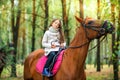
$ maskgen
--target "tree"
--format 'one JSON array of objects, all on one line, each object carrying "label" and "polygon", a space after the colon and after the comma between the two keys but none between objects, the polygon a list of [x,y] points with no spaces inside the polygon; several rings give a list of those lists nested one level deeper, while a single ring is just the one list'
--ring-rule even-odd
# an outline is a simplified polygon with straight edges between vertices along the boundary
[{"label": "tree", "polygon": [[[97,39],[97,45],[98,43],[97,50],[97,54],[96,58],[97,64],[97,71],[101,71],[100,64],[100,39]],[[97,0],[97,7],[98,5],[97,12],[97,18],[100,19],[100,0]]]},{"label": "tree", "polygon": [[[120,2],[119,4],[120,0],[118,0],[118,14],[119,12],[118,17],[118,22],[117,35],[117,42],[118,42],[117,47],[117,49],[120,44],[119,42],[120,40]],[[118,48],[117,52],[119,50]]]},{"label": "tree", "polygon": [[[113,64],[114,76],[114,80],[118,80],[118,53],[117,55],[115,45],[116,39],[115,41],[116,37],[114,32],[112,35],[112,49],[113,57],[112,55],[113,59]],[[113,24],[115,25],[115,5],[114,0],[111,0],[111,16]]]},{"label": "tree", "polygon": [[83,1],[85,0],[79,0],[80,6],[80,17],[83,18],[84,18],[84,14],[83,5]]},{"label": "tree", "polygon": [[44,22],[44,33],[47,29],[48,23],[49,12],[49,8],[48,1],[50,0],[44,0],[45,11],[44,9],[45,13],[44,11],[45,14],[45,16],[44,19],[45,17]]},{"label": "tree", "polygon": [[64,31],[66,39],[66,40],[67,43],[65,44],[69,45],[70,41],[69,34],[68,22],[67,9],[66,4],[66,0],[61,0],[62,6],[62,15],[63,23]]},{"label": "tree", "polygon": [[33,13],[31,14],[33,14],[32,18],[33,16],[32,29],[32,51],[34,51],[35,47],[35,30],[36,26],[35,28],[36,24],[35,26],[36,20],[36,12],[35,8],[36,10],[35,4],[36,0],[33,0]]},{"label": "tree", "polygon": [[15,50],[14,50],[12,62],[13,62],[11,66],[12,66],[11,71],[11,75],[12,77],[16,77],[17,76],[16,73],[16,60],[17,48],[18,34],[20,23],[21,7],[21,0],[19,0],[17,14],[16,19],[16,23],[14,26],[15,21],[14,16],[15,18],[14,13],[14,0],[11,0],[12,5],[11,6],[12,10],[11,11],[12,15],[11,16],[12,30],[13,36],[13,41],[14,45],[13,45]]}]

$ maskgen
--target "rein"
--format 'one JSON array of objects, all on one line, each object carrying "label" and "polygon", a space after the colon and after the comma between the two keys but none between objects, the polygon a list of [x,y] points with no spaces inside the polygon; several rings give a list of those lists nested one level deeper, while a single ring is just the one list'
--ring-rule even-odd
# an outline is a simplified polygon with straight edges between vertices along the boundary
[{"label": "rein", "polygon": [[[81,45],[77,46],[68,46],[68,48],[74,48],[72,49],[83,47],[81,46],[87,45],[90,41],[87,42]],[[107,36],[104,36],[101,40],[100,42],[90,49],[87,51],[90,51],[97,47],[105,38]]]},{"label": "rein", "polygon": [[[82,25],[85,31],[86,35],[86,36],[89,41],[78,46],[68,46],[68,48],[74,48],[72,49],[77,48],[79,48],[88,44],[88,42],[89,44],[91,40],[92,40],[94,39],[90,39],[88,36],[89,33],[87,32],[86,28],[91,29],[95,31],[98,31],[98,36],[96,36],[96,38],[100,38],[98,37],[103,34],[104,32],[105,34],[105,30],[103,25],[105,24],[103,23],[102,27],[89,26],[84,24],[83,22]],[[90,51],[95,48],[105,39],[106,35],[105,35],[99,43],[94,46],[94,47],[87,51]],[[99,31],[99,29],[100,29],[100,30]],[[103,31],[103,32],[102,33],[102,31]]]},{"label": "rein", "polygon": [[77,48],[79,48],[89,43],[90,41],[87,42],[81,45],[77,46],[68,46],[68,48],[74,48],[72,49]]},{"label": "rein", "polygon": [[100,42],[95,45],[95,46],[88,50],[89,51],[93,50],[95,48],[99,45],[100,45],[101,42],[105,39],[106,35],[101,39],[101,41]]}]

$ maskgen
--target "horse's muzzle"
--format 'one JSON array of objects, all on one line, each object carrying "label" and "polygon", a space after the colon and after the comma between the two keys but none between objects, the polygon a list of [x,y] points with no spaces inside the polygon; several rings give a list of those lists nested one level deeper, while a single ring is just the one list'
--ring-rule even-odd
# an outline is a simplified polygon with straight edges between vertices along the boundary
[{"label": "horse's muzzle", "polygon": [[[105,29],[105,33],[113,33],[115,29],[113,24],[112,23],[108,21],[104,21],[104,23],[102,27],[103,28]],[[103,30],[103,32],[104,32],[104,31]]]}]

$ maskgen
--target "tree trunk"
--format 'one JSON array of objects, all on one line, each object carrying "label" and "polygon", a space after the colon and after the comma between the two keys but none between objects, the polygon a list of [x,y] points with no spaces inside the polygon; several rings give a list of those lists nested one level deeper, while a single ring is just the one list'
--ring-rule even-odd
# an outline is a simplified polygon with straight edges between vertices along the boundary
[{"label": "tree trunk", "polygon": [[22,30],[22,41],[23,39],[22,48],[22,53],[21,58],[23,61],[25,57],[26,45],[26,29],[24,27]]},{"label": "tree trunk", "polygon": [[62,6],[62,15],[63,23],[64,31],[66,39],[66,43],[67,41],[66,45],[69,45],[70,41],[69,34],[68,21],[67,11],[66,6],[66,0],[61,0]]},{"label": "tree trunk", "polygon": [[[22,30],[18,32],[22,32],[22,36],[21,34],[22,38],[22,50],[21,59],[24,60],[26,55],[27,50],[26,45],[27,44],[26,39],[27,39],[26,36],[26,32],[27,30],[24,24],[23,26],[22,24],[21,28]],[[20,14],[22,15],[20,16],[24,18],[21,18],[21,23],[25,23],[25,18],[26,14],[25,16],[26,12],[24,7],[23,12],[23,14]],[[23,1],[22,3],[22,7],[23,7],[27,6],[24,4],[27,2]],[[22,63],[23,65],[23,62]]]},{"label": "tree trunk", "polygon": [[[97,47],[97,57],[96,55],[97,59],[96,57],[97,65],[97,71],[101,71],[100,62],[101,64],[100,59],[100,46],[99,42],[100,44],[100,39],[98,39],[97,42],[98,46]],[[97,0],[97,7],[98,5],[97,12],[97,18],[100,19],[100,0]]]},{"label": "tree trunk", "polygon": [[[12,27],[13,39],[13,43],[15,43],[14,40],[15,34],[14,36],[15,31],[14,33],[15,26],[14,25],[15,21],[14,16],[14,0],[11,0],[12,5],[11,6],[11,10],[12,8],[11,13],[11,19]],[[16,64],[12,62],[11,67],[11,76],[16,76],[16,65],[13,64]],[[16,62],[15,57],[13,57],[17,55],[16,54],[14,50],[13,55],[12,61]],[[14,47],[15,49],[15,45],[13,45]],[[13,67],[13,65],[14,65],[14,66]],[[14,71],[14,69],[15,69],[15,70]]]},{"label": "tree trunk", "polygon": [[33,0],[33,17],[32,30],[32,51],[36,50],[35,49],[35,27],[36,17],[35,13],[36,14],[35,8],[35,4],[36,0]]},{"label": "tree trunk", "polygon": [[44,33],[47,29],[48,25],[48,23],[49,11],[48,0],[44,0],[45,11],[45,15],[44,26]]},{"label": "tree trunk", "polygon": [[[113,66],[114,76],[114,80],[118,80],[118,54],[115,52],[116,48],[114,48],[115,44],[115,34],[116,33],[112,34],[112,52],[114,56],[113,57]],[[114,5],[111,1],[111,15],[113,16],[111,16],[113,24],[115,25],[115,3]]]},{"label": "tree trunk", "polygon": [[118,4],[119,6],[118,10],[119,14],[118,17],[119,15],[118,20],[118,26],[119,24],[117,31],[117,42],[120,41],[120,2],[119,4],[120,0],[118,0]]},{"label": "tree trunk", "polygon": [[85,0],[79,0],[80,6],[80,17],[84,19],[84,14],[83,5],[83,1]]},{"label": "tree trunk", "polygon": [[17,48],[18,34],[20,24],[20,20],[21,10],[20,11],[21,7],[20,8],[21,4],[21,0],[19,0],[18,9],[16,19],[16,23],[14,27],[14,23],[15,21],[14,18],[14,0],[10,0],[12,1],[12,21],[11,19],[12,23],[12,29],[13,37],[13,41],[14,45],[13,45],[15,50],[14,51],[13,56],[12,63],[11,67],[12,66],[11,72],[11,76],[14,77],[18,76],[16,74],[16,60]]}]

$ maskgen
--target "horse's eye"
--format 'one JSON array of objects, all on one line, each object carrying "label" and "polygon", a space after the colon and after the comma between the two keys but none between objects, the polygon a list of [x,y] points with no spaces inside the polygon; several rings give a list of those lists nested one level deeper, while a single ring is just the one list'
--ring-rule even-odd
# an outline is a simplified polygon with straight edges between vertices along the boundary
[{"label": "horse's eye", "polygon": [[89,21],[88,24],[92,24],[93,22],[94,21]]}]

